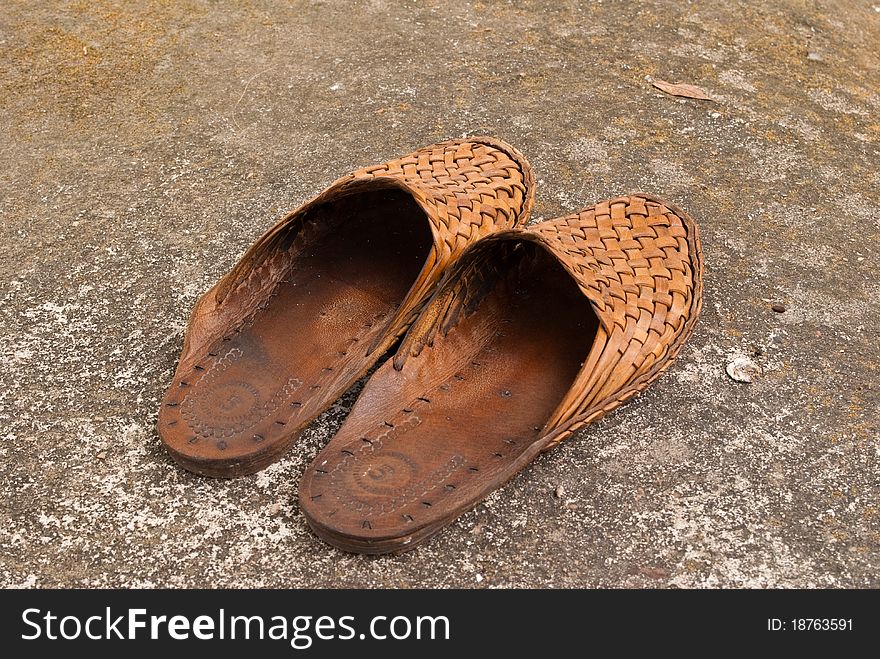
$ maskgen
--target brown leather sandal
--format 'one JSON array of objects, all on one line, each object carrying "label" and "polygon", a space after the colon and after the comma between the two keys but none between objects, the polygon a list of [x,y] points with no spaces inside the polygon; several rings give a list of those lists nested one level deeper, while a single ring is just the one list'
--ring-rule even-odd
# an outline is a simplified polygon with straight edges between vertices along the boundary
[{"label": "brown leather sandal", "polygon": [[208,476],[229,477],[253,473],[281,457],[302,429],[370,369],[408,328],[444,273],[470,244],[492,232],[524,224],[533,203],[534,181],[529,163],[514,147],[497,140],[483,137],[439,143],[387,163],[363,169],[341,179],[271,228],[252,246],[235,267],[198,301],[193,311],[175,376],[162,402],[158,420],[159,435],[174,459],[187,469]]},{"label": "brown leather sandal", "polygon": [[469,249],[450,272],[409,331],[395,356],[371,377],[342,428],[315,459],[301,480],[299,502],[310,526],[322,539],[344,550],[375,554],[405,550],[447,525],[525,467],[537,455],[635,395],[667,368],[693,329],[701,307],[702,259],[697,227],[685,213],[654,197],[642,194],[608,200],[580,213],[520,230],[499,232]]}]

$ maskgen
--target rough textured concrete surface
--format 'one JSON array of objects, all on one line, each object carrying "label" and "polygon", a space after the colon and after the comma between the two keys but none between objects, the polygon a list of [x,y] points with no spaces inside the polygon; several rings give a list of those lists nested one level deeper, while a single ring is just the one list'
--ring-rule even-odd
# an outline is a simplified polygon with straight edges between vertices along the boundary
[{"label": "rough textured concrete surface", "polygon": [[[5,0],[0,7],[0,507],[0,584],[5,586],[590,587],[880,587],[880,384],[880,4],[871,0],[504,2],[364,2],[52,1]],[[310,427],[287,458],[259,474],[229,482],[196,477],[178,468],[164,452],[155,429],[157,406],[175,365],[191,305],[267,226],[343,173],[444,138],[493,133],[526,152],[539,178],[535,222],[622,192],[651,191],[684,206],[701,225],[707,269],[704,312],[695,334],[669,372],[635,400],[551,451],[436,537],[400,557],[370,558],[337,552],[311,535],[295,501],[299,474],[344,419],[357,387]],[[675,98],[653,88],[650,78],[699,85],[714,101]],[[761,367],[749,383],[732,380],[726,367],[740,357]]]}]

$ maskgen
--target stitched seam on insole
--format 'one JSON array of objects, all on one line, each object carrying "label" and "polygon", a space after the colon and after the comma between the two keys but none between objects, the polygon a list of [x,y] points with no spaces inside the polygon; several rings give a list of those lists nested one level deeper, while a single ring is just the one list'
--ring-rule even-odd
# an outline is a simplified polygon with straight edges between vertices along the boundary
[{"label": "stitched seam on insole", "polygon": [[[355,510],[366,515],[375,514],[388,514],[428,495],[446,482],[450,476],[466,464],[467,460],[463,456],[455,454],[445,464],[414,484],[404,487],[397,496],[378,504],[361,500],[349,491],[340,481],[344,472],[354,473],[354,478],[363,489],[369,492],[368,488],[363,486],[363,478],[355,470],[356,463],[361,459],[384,450],[397,462],[409,462],[402,454],[392,454],[388,449],[393,448],[394,440],[411,428],[421,424],[421,419],[416,413],[418,408],[430,405],[435,392],[442,391],[445,395],[454,385],[453,383],[466,379],[457,371],[447,379],[428,391],[426,395],[418,397],[388,419],[379,427],[384,429],[375,439],[366,438],[365,445],[359,448],[356,452],[346,451],[344,456],[327,475],[331,483],[331,488],[337,499],[348,504]],[[481,365],[477,362],[472,361],[471,365],[476,368]],[[382,494],[374,490],[373,494]],[[440,491],[441,496],[447,493]]]},{"label": "stitched seam on insole", "polygon": [[193,431],[201,437],[222,439],[234,436],[255,425],[280,408],[303,383],[298,378],[290,378],[263,404],[259,406],[259,392],[254,386],[244,381],[232,382],[221,385],[229,392],[229,396],[250,395],[253,399],[253,403],[246,413],[224,417],[222,410],[215,409],[207,410],[202,409],[198,402],[207,400],[214,401],[221,399],[223,395],[210,395],[216,380],[242,356],[242,351],[237,348],[232,348],[215,362],[194,386],[190,393],[201,392],[197,398],[191,397],[189,391],[181,403],[181,415]]},{"label": "stitched seam on insole", "polygon": [[[366,515],[378,513],[386,514],[401,508],[415,500],[423,498],[438,487],[466,461],[461,455],[454,455],[442,466],[423,478],[400,489],[398,495],[379,504],[367,502],[360,499],[339,481],[345,471],[351,472],[358,458],[354,453],[346,455],[334,468],[329,475],[334,492],[338,500],[347,502],[351,508]],[[422,419],[413,413],[401,424],[397,424],[392,428],[387,428],[370,443],[359,450],[360,457],[370,454],[380,453],[383,449],[399,463],[408,462],[405,457],[387,450],[390,443],[392,449],[394,440],[411,428],[420,424]],[[363,478],[359,479],[355,475],[355,481],[364,489],[369,492],[363,485]],[[409,465],[415,471],[414,465]]]},{"label": "stitched seam on insole", "polygon": [[[182,400],[179,413],[196,436],[189,441],[193,444],[201,438],[213,438],[221,440],[231,437],[253,427],[281,408],[282,404],[293,398],[293,393],[303,385],[303,381],[297,378],[289,378],[272,396],[269,401],[260,406],[258,402],[259,393],[255,387],[244,381],[229,383],[223,386],[237,388],[238,393],[250,394],[254,401],[247,413],[238,415],[232,420],[231,425],[222,426],[216,423],[218,416],[217,410],[200,410],[196,398],[215,400],[222,397],[208,395],[193,397],[194,394],[199,394],[207,387],[209,392],[213,382],[237,360],[244,355],[239,348],[233,348],[218,358],[192,386]],[[369,323],[361,326],[361,331],[352,338],[340,353],[346,353],[369,333],[377,323],[388,317],[387,313],[376,314]],[[311,387],[320,388],[334,375],[333,369],[326,366]],[[218,448],[225,449],[225,442]],[[260,442],[262,437],[254,436]],[[236,391],[229,394],[235,397]],[[197,370],[194,365],[193,373]]]},{"label": "stitched seam on insole", "polygon": [[237,326],[231,330],[224,333],[224,337],[232,334],[239,333],[243,330],[253,326],[258,316],[269,308],[272,298],[276,297],[278,288],[283,284],[289,283],[290,278],[297,269],[295,264],[291,263],[286,271],[277,279],[272,288],[266,295],[265,301],[258,305],[246,316],[242,320]]}]

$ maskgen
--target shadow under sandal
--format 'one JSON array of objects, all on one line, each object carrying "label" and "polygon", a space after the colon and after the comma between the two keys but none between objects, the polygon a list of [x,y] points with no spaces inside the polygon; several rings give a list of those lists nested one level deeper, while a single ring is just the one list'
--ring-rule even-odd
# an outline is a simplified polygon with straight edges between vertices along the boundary
[{"label": "shadow under sandal", "polygon": [[395,161],[357,171],[331,185],[326,191],[283,219],[259,239],[236,266],[199,301],[193,311],[178,369],[161,405],[158,423],[160,437],[174,459],[187,469],[208,476],[229,477],[253,473],[280,458],[302,430],[373,366],[411,324],[443,273],[471,243],[495,231],[523,224],[531,207],[534,187],[530,166],[513,147],[488,137],[435,144]]},{"label": "shadow under sandal", "polygon": [[632,397],[660,375],[691,333],[701,306],[702,259],[696,226],[684,212],[645,194],[606,201],[575,215],[541,223],[523,231],[502,231],[468,249],[408,332],[393,361],[387,362],[370,378],[343,427],[306,470],[300,485],[300,505],[311,527],[322,539],[343,550],[375,554],[402,551],[441,529],[515,475],[540,453]]}]

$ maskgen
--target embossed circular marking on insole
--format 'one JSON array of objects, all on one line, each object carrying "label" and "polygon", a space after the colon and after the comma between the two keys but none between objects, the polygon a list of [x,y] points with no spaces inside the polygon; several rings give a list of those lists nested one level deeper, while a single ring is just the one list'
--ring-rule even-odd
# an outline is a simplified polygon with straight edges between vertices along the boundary
[{"label": "embossed circular marking on insole", "polygon": [[331,491],[334,497],[352,509],[368,516],[391,513],[417,501],[421,500],[424,506],[429,507],[435,503],[437,497],[447,496],[454,488],[443,488],[450,477],[466,463],[464,456],[456,454],[450,457],[448,461],[431,472],[420,477],[417,469],[405,474],[405,479],[401,479],[399,486],[378,491],[372,488],[364,487],[364,476],[368,470],[380,465],[393,466],[391,462],[381,459],[375,463],[369,456],[367,469],[361,468],[361,460],[347,455],[335,469],[331,477],[333,484]]},{"label": "embossed circular marking on insole", "polygon": [[418,472],[417,465],[403,453],[388,451],[374,453],[364,460],[364,464],[359,464],[354,474],[354,480],[361,490],[379,495],[393,496],[412,483]]},{"label": "embossed circular marking on insole", "polygon": [[253,384],[240,380],[222,380],[222,375],[243,353],[235,347],[221,357],[195,384],[182,401],[181,415],[196,434],[208,438],[224,438],[236,435],[254,426],[281,407],[302,382],[294,378],[289,378],[280,389],[276,391],[268,401],[263,401],[260,392]]},{"label": "embossed circular marking on insole", "polygon": [[[429,473],[420,472],[418,465],[404,453],[386,449],[386,445],[392,445],[407,431],[419,425],[422,421],[417,415],[411,414],[403,421],[391,426],[386,423],[384,432],[356,451],[343,448],[342,456],[330,471],[330,491],[335,498],[363,514],[385,514],[399,509],[435,491],[447,482],[448,478],[466,462],[461,455],[452,455],[446,463]],[[442,490],[440,494],[448,494],[449,490]]]},{"label": "embossed circular marking on insole", "polygon": [[198,388],[196,393],[185,400],[182,414],[192,429],[199,434],[208,437],[227,437],[242,431],[264,416],[258,390],[250,384],[238,381],[211,384]]}]

